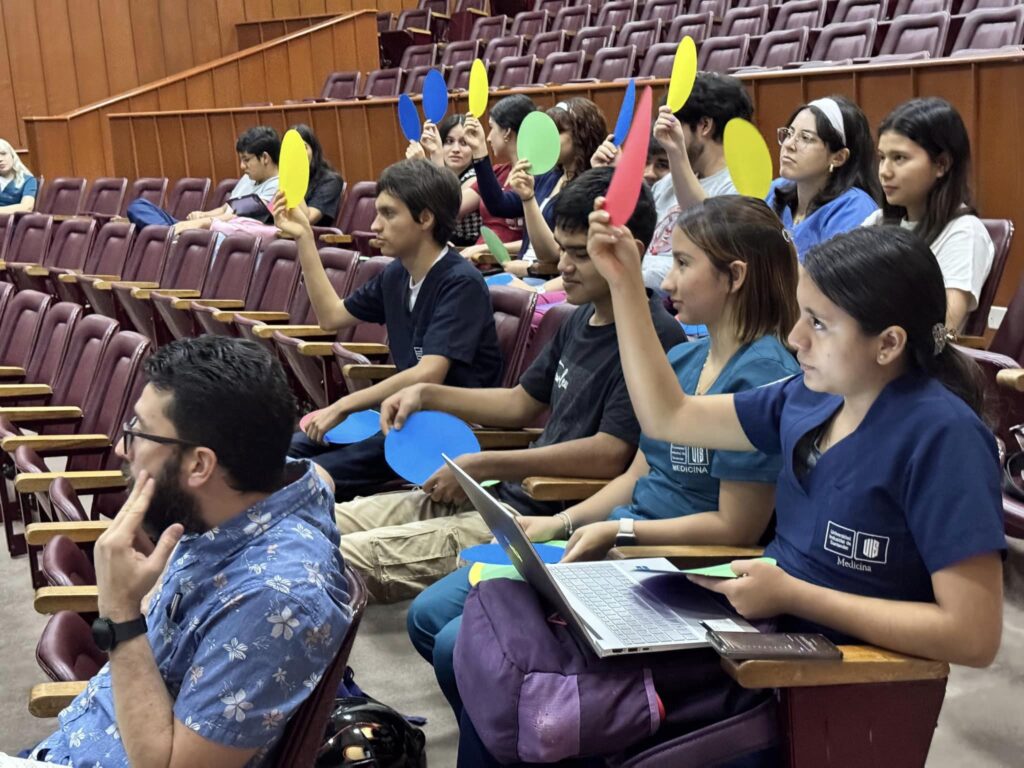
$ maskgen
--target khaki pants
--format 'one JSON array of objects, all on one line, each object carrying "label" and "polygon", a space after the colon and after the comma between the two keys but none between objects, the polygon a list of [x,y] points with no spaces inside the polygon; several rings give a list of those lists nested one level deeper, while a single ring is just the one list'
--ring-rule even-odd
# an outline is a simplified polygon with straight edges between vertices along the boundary
[{"label": "khaki pants", "polygon": [[335,505],[336,522],[341,533],[341,550],[347,563],[361,572],[373,600],[391,602],[413,597],[428,586],[457,568],[459,551],[491,540],[492,534],[480,515],[465,502],[459,505],[438,503],[419,490],[381,494]]}]

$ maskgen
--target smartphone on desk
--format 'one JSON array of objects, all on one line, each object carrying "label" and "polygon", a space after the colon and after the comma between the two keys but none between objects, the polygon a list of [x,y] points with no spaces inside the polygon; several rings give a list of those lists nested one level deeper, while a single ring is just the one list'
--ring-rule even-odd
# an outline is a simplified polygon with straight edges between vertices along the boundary
[{"label": "smartphone on desk", "polygon": [[719,632],[708,628],[706,638],[714,650],[725,658],[735,660],[839,660],[843,657],[840,649],[822,634],[798,633]]}]

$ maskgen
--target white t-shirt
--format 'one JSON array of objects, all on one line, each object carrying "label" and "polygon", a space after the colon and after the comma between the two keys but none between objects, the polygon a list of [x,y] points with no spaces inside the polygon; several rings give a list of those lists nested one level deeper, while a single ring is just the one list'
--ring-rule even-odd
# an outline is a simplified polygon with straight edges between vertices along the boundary
[{"label": "white t-shirt", "polygon": [[[946,288],[963,290],[972,296],[969,311],[977,309],[979,297],[994,260],[994,245],[986,229],[979,218],[973,215],[965,214],[952,219],[930,245],[942,272]],[[883,218],[880,210],[867,217],[862,226],[878,225]],[[905,219],[899,224],[902,228],[913,231],[916,224]]]},{"label": "white t-shirt", "polygon": [[[663,215],[659,214],[659,221],[642,263],[643,279],[646,287],[657,290],[672,267],[671,234],[681,209],[676,203],[670,174],[655,184],[655,187],[663,181],[668,181],[669,189],[673,190],[673,203]],[[708,197],[738,193],[726,167],[720,171],[698,181]]]},{"label": "white t-shirt", "polygon": [[672,180],[671,173],[667,173],[662,178],[658,180],[651,186],[651,190],[654,201],[657,219],[659,222],[668,214],[669,210],[676,206],[677,200]]},{"label": "white t-shirt", "polygon": [[414,282],[410,274],[409,281],[408,309],[411,313],[415,305],[419,293],[429,271],[448,253],[449,248],[444,248],[437,257],[420,281]]},{"label": "white t-shirt", "polygon": [[279,186],[279,177],[275,175],[258,184],[251,179],[248,175],[244,175],[239,180],[229,195],[229,199],[235,199],[251,194],[255,194],[261,198],[265,203],[269,204],[277,193]]}]

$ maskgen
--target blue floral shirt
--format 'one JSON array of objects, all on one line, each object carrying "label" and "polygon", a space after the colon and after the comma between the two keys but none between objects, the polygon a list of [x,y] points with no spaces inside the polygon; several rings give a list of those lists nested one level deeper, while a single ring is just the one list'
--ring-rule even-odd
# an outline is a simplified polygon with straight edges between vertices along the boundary
[{"label": "blue floral shirt", "polygon": [[[333,496],[309,462],[290,463],[290,483],[229,522],[202,535],[186,535],[180,540],[147,611],[148,637],[157,665],[173,700],[174,717],[206,739],[230,747],[260,749],[248,765],[263,765],[290,717],[313,690],[340,647],[351,620],[348,591],[333,513]],[[118,732],[108,663],[89,682],[86,689],[59,716],[59,729],[33,750],[39,760],[77,766],[129,766]]]}]

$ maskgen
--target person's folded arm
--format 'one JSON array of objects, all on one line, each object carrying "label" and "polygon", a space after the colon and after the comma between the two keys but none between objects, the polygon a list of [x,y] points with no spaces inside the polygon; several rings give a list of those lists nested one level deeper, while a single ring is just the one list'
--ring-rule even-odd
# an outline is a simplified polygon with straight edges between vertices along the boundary
[{"label": "person's folded arm", "polygon": [[575,528],[606,520],[613,509],[630,503],[637,482],[649,473],[650,469],[643,451],[637,450],[633,460],[627,470],[613,479],[597,493],[565,510],[569,516]]},{"label": "person's folded arm", "polygon": [[523,204],[516,192],[504,190],[495,173],[489,156],[474,161],[478,191],[481,199],[491,214],[505,218],[514,219],[523,217]]},{"label": "person's folded arm", "polygon": [[636,452],[636,446],[606,433],[599,433],[591,436],[523,450],[501,451],[488,451],[466,457],[471,462],[468,466],[459,461],[474,477],[518,482],[530,476],[577,477],[602,479],[615,477],[623,472]]},{"label": "person's folded arm", "polygon": [[378,382],[369,387],[352,392],[339,400],[338,405],[346,414],[378,407],[387,398],[405,388],[417,384],[441,384],[447,375],[451,362],[443,356],[425,354],[416,365]]}]

